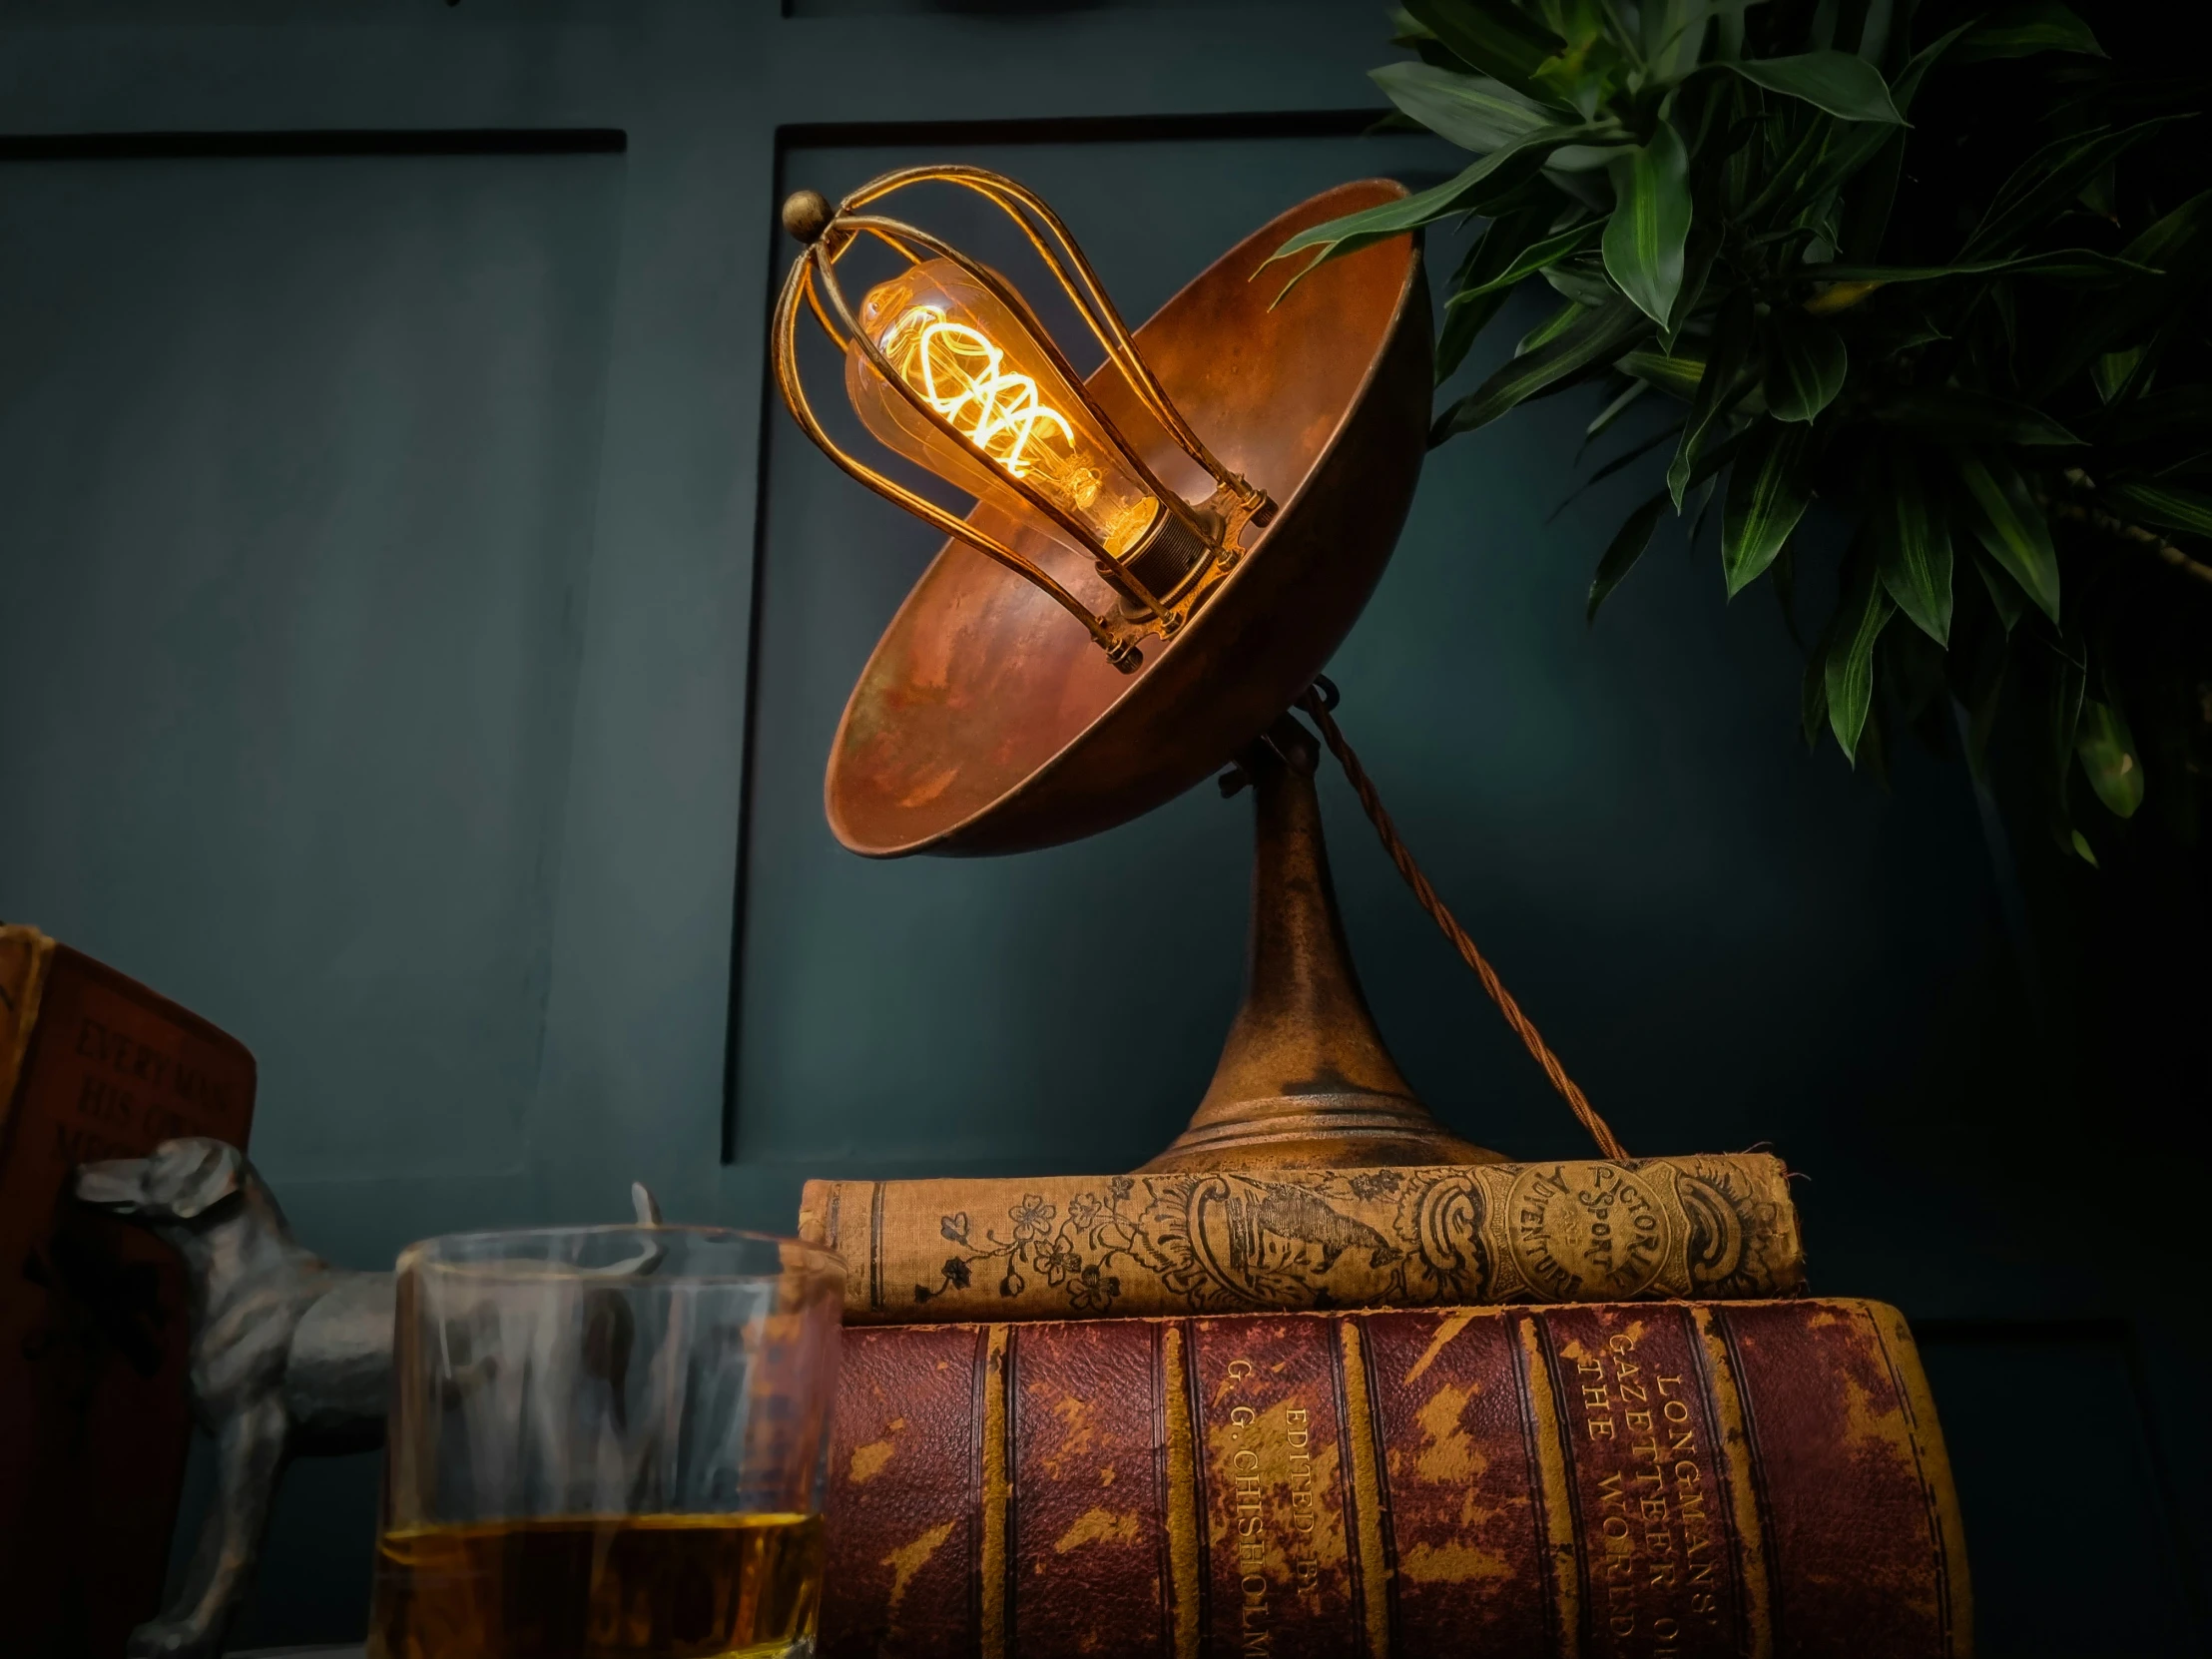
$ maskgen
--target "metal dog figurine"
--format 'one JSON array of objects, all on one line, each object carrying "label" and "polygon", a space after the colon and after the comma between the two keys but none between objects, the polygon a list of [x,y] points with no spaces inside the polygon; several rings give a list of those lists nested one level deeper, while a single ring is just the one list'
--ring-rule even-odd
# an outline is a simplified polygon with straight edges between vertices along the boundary
[{"label": "metal dog figurine", "polygon": [[[370,1450],[382,1441],[389,1392],[394,1314],[394,1275],[338,1270],[297,1243],[268,1186],[238,1149],[210,1138],[165,1141],[149,1158],[80,1165],[73,1186],[78,1201],[147,1227],[179,1251],[187,1270],[191,1335],[188,1390],[195,1419],[217,1444],[218,1489],[204,1520],[186,1586],[175,1604],[130,1637],[128,1659],[215,1659],[232,1615],[251,1590],[276,1488],[290,1457]],[[651,1274],[666,1253],[651,1243],[635,1257],[594,1272],[609,1279]],[[641,1182],[630,1189],[638,1227],[663,1226],[659,1203]]]},{"label": "metal dog figurine", "polygon": [[132,1634],[129,1659],[214,1659],[232,1614],[251,1588],[276,1486],[290,1456],[346,1453],[380,1444],[388,1402],[394,1308],[393,1275],[340,1271],[296,1243],[276,1200],[241,1151],[217,1140],[190,1138],[165,1142],[148,1158],[88,1164],[77,1169],[73,1193],[82,1202],[145,1226],[172,1245],[184,1259],[189,1286],[190,1340],[189,1395],[195,1420],[216,1441],[218,1490],[205,1518],[185,1588],[175,1604]]}]

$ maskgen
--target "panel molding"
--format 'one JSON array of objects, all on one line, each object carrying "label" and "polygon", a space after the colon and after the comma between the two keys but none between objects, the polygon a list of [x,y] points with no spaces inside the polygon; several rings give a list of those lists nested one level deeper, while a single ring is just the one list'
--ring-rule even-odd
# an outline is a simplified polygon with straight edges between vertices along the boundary
[{"label": "panel molding", "polygon": [[111,161],[218,159],[603,154],[627,151],[628,134],[618,128],[477,128],[266,130],[245,128],[227,131],[170,131],[0,135],[0,162]]}]

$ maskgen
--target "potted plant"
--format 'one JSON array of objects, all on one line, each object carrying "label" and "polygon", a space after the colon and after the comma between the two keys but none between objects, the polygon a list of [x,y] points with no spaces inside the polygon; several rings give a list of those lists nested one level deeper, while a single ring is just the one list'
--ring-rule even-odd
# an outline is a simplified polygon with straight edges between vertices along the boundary
[{"label": "potted plant", "polygon": [[[2115,64],[2082,19],[2051,0],[1949,19],[1908,0],[1409,0],[1395,42],[1410,55],[1373,73],[1399,113],[1473,154],[1455,178],[1399,202],[1305,231],[1277,254],[1290,275],[1415,227],[1472,217],[1488,222],[1450,277],[1437,348],[1437,445],[1537,398],[1593,385],[1587,436],[1617,447],[1586,483],[1642,463],[1656,477],[1598,557],[1587,601],[1592,620],[1672,514],[1713,535],[1726,597],[1767,582],[1794,630],[1809,592],[1834,587],[1825,619],[1805,618],[1804,735],[1876,770],[1905,730],[1987,768],[1992,733],[2009,731],[2010,803],[2043,819],[2063,850],[2095,863],[2148,800],[2171,834],[2193,842],[2212,746],[2212,360],[2200,303],[2212,266],[2212,131],[2194,126],[2206,84]],[[1517,290],[1551,287],[1558,303],[1495,369],[1461,391],[1467,354]]]}]

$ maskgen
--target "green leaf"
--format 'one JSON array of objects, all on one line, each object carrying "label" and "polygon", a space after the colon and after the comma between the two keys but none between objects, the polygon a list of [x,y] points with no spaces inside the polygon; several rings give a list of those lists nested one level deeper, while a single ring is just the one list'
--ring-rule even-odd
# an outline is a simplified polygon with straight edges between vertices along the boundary
[{"label": "green leaf", "polygon": [[2098,357],[2091,366],[2091,380],[2101,402],[2110,403],[2125,388],[2144,356],[2145,347],[2137,346],[2126,350],[2106,353]]},{"label": "green leaf", "polygon": [[1901,114],[1910,114],[1919,86],[1930,69],[1952,48],[1954,44],[1971,26],[1970,22],[1957,25],[1912,57],[1889,85],[1892,101]]},{"label": "green leaf", "polygon": [[1621,525],[1602,556],[1589,591],[1586,608],[1586,621],[1592,623],[1602,602],[1625,577],[1646,549],[1659,519],[1669,504],[1668,492],[1661,490],[1638,506]]},{"label": "green leaf", "polygon": [[1576,323],[1587,316],[1589,308],[1570,300],[1521,337],[1516,343],[1514,357],[1523,356],[1555,340]]},{"label": "green leaf", "polygon": [[1983,552],[1976,550],[1973,561],[2006,635],[2010,634],[2024,610],[2027,600],[2019,585]]},{"label": "green leaf", "polygon": [[1821,282],[1890,284],[1998,274],[2051,276],[2081,281],[2110,281],[2132,276],[2155,276],[2159,272],[2132,259],[2108,255],[2085,249],[2071,249],[1999,259],[1967,261],[1933,267],[1904,267],[1873,265],[1809,265],[1788,273],[1791,278]]},{"label": "green leaf", "polygon": [[1876,359],[1898,357],[1919,347],[1951,337],[1923,315],[1894,314],[1878,316],[1860,312],[1848,315],[1844,324],[1850,340],[1858,350]]},{"label": "green leaf", "polygon": [[2162,116],[2119,131],[2102,131],[2062,138],[2044,146],[2020,165],[1993,198],[1981,222],[1960,252],[1961,261],[2005,253],[2040,229],[2075,199],[2081,188],[2119,157],[2182,116]]},{"label": "green leaf", "polygon": [[2212,496],[2167,485],[2131,480],[2106,485],[2103,491],[2132,518],[2163,528],[2212,537]]},{"label": "green leaf", "polygon": [[1684,400],[1694,398],[1706,367],[1703,357],[1685,354],[1669,354],[1659,350],[1639,349],[1625,354],[1613,365],[1621,371]]},{"label": "green leaf", "polygon": [[2131,818],[2142,802],[2145,785],[2136,744],[2122,715],[2115,709],[2095,699],[2083,699],[2076,735],[2076,754],[2096,795],[2106,808],[2121,820]]},{"label": "green leaf", "polygon": [[1596,129],[1552,126],[1488,153],[1450,180],[1422,192],[1312,227],[1290,239],[1259,268],[1313,249],[1316,256],[1293,276],[1283,292],[1321,264],[1462,212],[1473,210],[1507,186],[1519,183],[1518,171],[1535,167],[1553,148],[1591,136]]},{"label": "green leaf", "polygon": [[1903,120],[1878,69],[1852,53],[1824,50],[1791,57],[1737,60],[1728,66],[1762,88],[1802,100],[1844,120],[1902,125]]},{"label": "green leaf", "polygon": [[[1702,447],[1686,481],[1686,489],[1702,486],[1715,477],[1732,463],[1743,446],[1746,432],[1737,432]],[[1708,489],[1705,500],[1709,503],[1711,493]],[[1702,516],[1705,503],[1701,503],[1700,512]]]},{"label": "green leaf", "polygon": [[1783,306],[1770,315],[1771,353],[1764,383],[1768,410],[1776,419],[1787,422],[1811,422],[1841,391],[1849,368],[1849,354],[1844,339],[1833,326],[1804,314],[1797,307]]},{"label": "green leaf", "polygon": [[1698,501],[1686,535],[1686,544],[1694,551],[1714,495],[1713,480],[1709,477],[1692,487],[1698,488]]},{"label": "green leaf", "polygon": [[1826,662],[1829,633],[1824,633],[1808,657],[1801,693],[1801,722],[1804,740],[1809,750],[1817,748],[1821,732],[1827,724],[1828,712],[1826,685]]},{"label": "green leaf", "polygon": [[1566,42],[1505,0],[1405,0],[1407,12],[1460,60],[1532,97],[1545,97],[1536,79],[1537,69],[1566,48]]},{"label": "green leaf", "polygon": [[[1527,247],[1544,236],[1552,210],[1549,204],[1507,213],[1492,219],[1465,255],[1451,281],[1458,290],[1448,299],[1437,343],[1434,370],[1435,383],[1440,384],[1456,371],[1477,335],[1503,305],[1510,290],[1489,284],[1489,278],[1512,264]],[[1474,296],[1463,291],[1470,283],[1486,290]]]},{"label": "green leaf", "polygon": [[2091,845],[2079,830],[2068,829],[2068,843],[2073,853],[2094,868],[2101,867]]},{"label": "green leaf", "polygon": [[1676,351],[1682,334],[1697,312],[1724,237],[1722,226],[1701,222],[1694,226],[1685,248],[1683,282],[1677,294],[1672,314],[1662,338],[1663,347],[1671,354]]},{"label": "green leaf", "polygon": [[1884,485],[1870,515],[1869,526],[1882,585],[1911,620],[1935,642],[1947,647],[1952,613],[1952,552],[1948,526],[1938,504],[1930,501],[1909,451],[1892,454]]},{"label": "green leaf", "polygon": [[1758,423],[1745,441],[1732,467],[1724,506],[1721,547],[1724,578],[1730,599],[1765,571],[1781,551],[1809,504],[1810,494],[1803,480],[1801,463],[1811,435],[1809,426],[1765,420]]},{"label": "green leaf", "polygon": [[1586,306],[1600,305],[1614,297],[1616,290],[1607,277],[1599,261],[1585,256],[1552,264],[1541,271],[1542,278],[1559,293]]},{"label": "green leaf", "polygon": [[1460,305],[1502,287],[1510,287],[1531,274],[1596,244],[1604,230],[1603,222],[1593,220],[1529,243],[1503,263],[1495,273],[1469,272],[1470,285],[1464,286],[1447,300],[1447,307]]},{"label": "green leaf", "polygon": [[1637,76],[1637,67],[1599,23],[1563,51],[1546,60],[1531,77],[1537,88],[1556,102],[1589,118],[1613,95]]},{"label": "green leaf", "polygon": [[2054,624],[2059,620],[2060,598],[2059,570],[2047,523],[2018,472],[1998,454],[1959,452],[1954,462],[1975,508],[1972,526],[1981,545]]},{"label": "green leaf", "polygon": [[2139,266],[2156,269],[2166,266],[2170,260],[2188,250],[2212,222],[2212,191],[2206,191],[2186,201],[2138,234],[2122,251],[2121,257]]},{"label": "green leaf", "polygon": [[[1986,786],[1988,780],[1987,757],[1995,723],[2001,708],[2009,663],[2008,650],[2000,645],[1986,652],[1982,660],[1983,666],[1975,676],[1963,699],[1969,715],[1966,734],[1966,758],[1974,780]],[[1977,563],[1986,577],[1990,566],[1977,559]]]},{"label": "green leaf", "polygon": [[[1777,216],[1786,221],[1817,207],[1865,172],[1870,175],[1864,188],[1856,192],[1847,217],[1847,245],[1857,254],[1878,245],[1902,158],[1903,131],[1886,123],[1856,122],[1837,133],[1825,118],[1810,122],[1801,147],[1761,194],[1761,202],[1778,197],[1787,209]],[[1890,99],[1901,117],[1910,111],[1923,77],[1967,27],[1960,24],[1913,57],[1890,84]]]},{"label": "green leaf", "polygon": [[1503,364],[1475,390],[1452,405],[1433,423],[1429,440],[1431,448],[1458,433],[1479,427],[1531,396],[1596,363],[1610,360],[1625,344],[1650,328],[1650,321],[1624,298],[1601,307],[1579,308],[1580,315],[1552,339]]},{"label": "green leaf", "polygon": [[2212,426],[2212,386],[2196,384],[2147,393],[2112,409],[2097,426],[2096,433],[2100,446],[2125,447],[2180,432],[2199,431]]},{"label": "green leaf", "polygon": [[1612,399],[1584,428],[1585,444],[1608,430],[1627,409],[1649,388],[1645,381],[1633,380]]},{"label": "green leaf", "polygon": [[1874,692],[1874,652],[1881,635],[1895,611],[1890,595],[1876,576],[1872,561],[1862,558],[1854,561],[1859,569],[1834,622],[1823,670],[1827,711],[1832,732],[1849,760],[1855,763]]},{"label": "green leaf", "polygon": [[[1830,139],[1826,152],[1812,165],[1796,195],[1801,205],[1809,204],[1838,189],[1866,168],[1888,156],[1893,171],[1901,155],[1897,141],[1904,136],[1878,123],[1861,123]],[[1888,88],[1893,105],[1901,117],[1909,114],[1924,76],[1969,26],[1961,23],[1930,44],[1906,63]],[[1877,223],[1887,220],[1887,202],[1867,206],[1867,223],[1857,227],[1860,235],[1879,238]],[[1885,200],[1894,185],[1894,177],[1880,187]]]},{"label": "green leaf", "polygon": [[1618,203],[1603,233],[1604,264],[1614,282],[1656,322],[1665,325],[1683,279],[1685,244],[1692,218],[1687,151],[1671,124],[1661,120],[1648,143],[1615,171]]},{"label": "green leaf", "polygon": [[[1823,114],[1792,122],[1785,116],[1770,117],[1766,124],[1770,139],[1781,157],[1766,168],[1766,182],[1738,217],[1739,221],[1756,221],[1768,217],[1769,210],[1785,197],[1802,198],[1808,172],[1826,154],[1835,132],[1835,123]],[[1780,148],[1793,125],[1798,129],[1789,149],[1781,153]],[[1889,134],[1870,128],[1885,139]]]},{"label": "green leaf", "polygon": [[2194,303],[2212,268],[2206,234],[2212,230],[2212,191],[2185,202],[2139,234],[2121,252],[2120,259],[2135,268],[2126,281],[2079,317],[2050,355],[2033,387],[2039,394],[2063,386],[2079,371],[2112,348],[2137,343]]},{"label": "green leaf", "polygon": [[1707,366],[1700,380],[1678,448],[1668,473],[1668,482],[1678,512],[1700,454],[1709,436],[1748,385],[1743,370],[1749,357],[1755,325],[1754,313],[1748,292],[1734,299],[1718,319],[1709,352]]},{"label": "green leaf", "polygon": [[1432,42],[1435,38],[1432,31],[1400,6],[1392,9],[1391,22],[1396,32],[1391,39],[1390,44],[1409,49],[1424,42]]},{"label": "green leaf", "polygon": [[[1837,253],[1848,259],[1871,260],[1878,254],[1890,221],[1907,146],[1908,134],[1900,130],[1887,133],[1872,157],[1847,178],[1853,187],[1843,209]],[[1856,134],[1874,130],[1862,127],[1851,129]]]},{"label": "green leaf", "polygon": [[1485,152],[1513,143],[1553,124],[1553,116],[1541,106],[1493,78],[1458,74],[1423,63],[1399,62],[1371,71],[1370,76],[1400,111],[1453,144],[1470,151]]},{"label": "green leaf", "polygon": [[1949,444],[2004,442],[2030,446],[2075,446],[2082,441],[2052,418],[2027,405],[1983,391],[1953,386],[1932,386],[1911,389],[1895,395],[1874,407],[1875,418],[1920,431],[1935,440]]},{"label": "green leaf", "polygon": [[1510,297],[1510,289],[1494,288],[1471,303],[1448,307],[1438,336],[1434,367],[1434,383],[1440,385],[1457,370],[1474,341]]},{"label": "green leaf", "polygon": [[1613,475],[1663,443],[1677,436],[1682,424],[1677,422],[1656,432],[1597,468],[1585,483],[1584,488]]},{"label": "green leaf", "polygon": [[1648,0],[1640,7],[1641,47],[1655,83],[1669,86],[1686,76],[1695,66],[1712,15],[1721,8],[1706,0]]},{"label": "green leaf", "polygon": [[1964,63],[2003,58],[2018,58],[2052,50],[2106,57],[2090,28],[2076,15],[2055,0],[2032,0],[2028,3],[2003,7],[1972,28],[1951,56],[1953,62]]}]

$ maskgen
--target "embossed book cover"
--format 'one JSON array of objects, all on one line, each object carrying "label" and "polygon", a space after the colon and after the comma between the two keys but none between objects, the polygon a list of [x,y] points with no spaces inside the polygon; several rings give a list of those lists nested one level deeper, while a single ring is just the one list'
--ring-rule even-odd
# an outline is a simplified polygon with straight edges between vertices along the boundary
[{"label": "embossed book cover", "polygon": [[802,1200],[801,1236],[837,1252],[847,1264],[847,1323],[868,1324],[1534,1302],[1776,1297],[1802,1288],[1805,1259],[1786,1169],[1777,1157],[1752,1154],[1661,1159],[1337,1170],[1166,1172],[1119,1176],[892,1182],[809,1181]]}]

